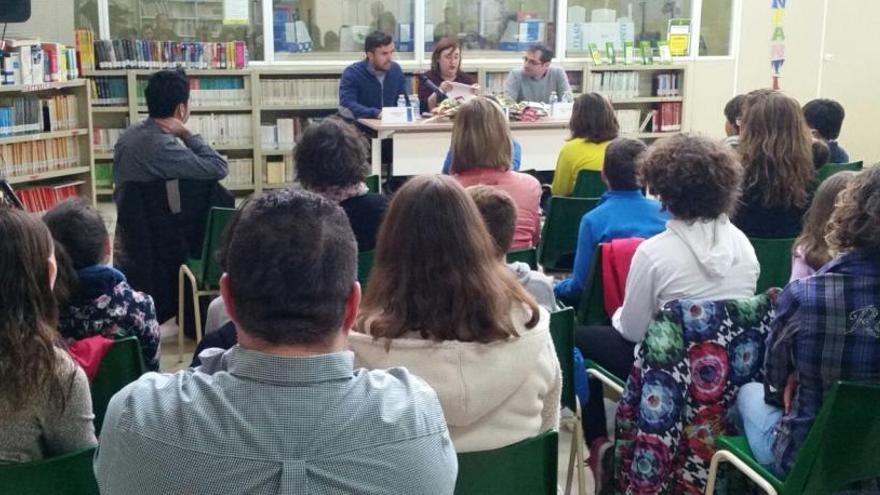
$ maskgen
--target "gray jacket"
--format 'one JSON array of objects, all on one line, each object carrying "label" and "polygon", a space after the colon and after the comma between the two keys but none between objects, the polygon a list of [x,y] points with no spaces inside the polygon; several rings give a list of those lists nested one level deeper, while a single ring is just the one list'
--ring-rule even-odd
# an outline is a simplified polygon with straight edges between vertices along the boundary
[{"label": "gray jacket", "polygon": [[532,270],[528,264],[523,262],[516,262],[507,264],[507,266],[527,291],[534,296],[538,304],[543,307],[549,312],[553,312],[559,309],[553,290],[553,282],[551,278],[541,272]]}]

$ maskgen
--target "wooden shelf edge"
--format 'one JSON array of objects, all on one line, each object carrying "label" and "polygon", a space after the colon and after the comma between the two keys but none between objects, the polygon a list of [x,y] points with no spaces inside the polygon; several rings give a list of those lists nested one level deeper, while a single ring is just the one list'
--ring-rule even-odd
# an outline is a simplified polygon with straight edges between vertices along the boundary
[{"label": "wooden shelf edge", "polygon": [[86,174],[91,172],[91,168],[87,166],[82,167],[76,167],[40,173],[21,176],[15,176],[7,177],[6,180],[11,184],[19,184],[33,182],[63,177]]},{"label": "wooden shelf edge", "polygon": [[78,128],[76,129],[64,130],[48,132],[16,135],[7,137],[0,137],[0,145],[39,141],[58,138],[73,137],[87,135],[89,131],[88,128]]}]

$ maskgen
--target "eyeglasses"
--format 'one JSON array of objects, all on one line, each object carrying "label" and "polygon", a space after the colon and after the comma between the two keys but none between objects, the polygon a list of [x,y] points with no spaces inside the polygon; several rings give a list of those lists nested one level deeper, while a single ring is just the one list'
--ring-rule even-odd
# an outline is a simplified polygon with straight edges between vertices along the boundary
[{"label": "eyeglasses", "polygon": [[524,62],[531,66],[532,66],[536,67],[541,66],[545,64],[539,60],[532,59],[527,56],[523,57]]}]

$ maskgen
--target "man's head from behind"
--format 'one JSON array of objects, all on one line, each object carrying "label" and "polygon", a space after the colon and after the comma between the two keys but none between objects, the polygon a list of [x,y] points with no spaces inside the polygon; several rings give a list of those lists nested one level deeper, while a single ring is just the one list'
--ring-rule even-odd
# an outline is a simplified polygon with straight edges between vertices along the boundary
[{"label": "man's head from behind", "polygon": [[169,118],[173,117],[185,123],[189,115],[189,100],[190,94],[189,81],[184,71],[180,70],[165,70],[154,73],[149,80],[145,92],[149,116],[153,118]]},{"label": "man's head from behind", "polygon": [[511,247],[515,233],[517,214],[517,208],[510,194],[500,189],[491,186],[479,185],[468,187],[466,190],[474,201],[477,207],[490,235],[495,242],[498,256],[503,259]]},{"label": "man's head from behind", "polygon": [[829,99],[814,99],[807,103],[803,108],[804,117],[808,125],[818,137],[827,141],[838,139],[841,129],[845,114],[843,106],[835,100]]},{"label": "man's head from behind", "polygon": [[221,280],[221,292],[230,314],[240,333],[239,339],[243,346],[248,342],[256,342],[261,348],[291,346],[303,349],[326,349],[337,344],[340,335],[349,329],[355,317],[360,298],[360,291],[356,281],[357,246],[347,216],[340,207],[318,195],[304,191],[291,189],[271,192],[250,201],[239,211],[229,226],[222,256],[226,272]]},{"label": "man's head from behind", "polygon": [[366,37],[364,47],[367,59],[369,63],[375,70],[384,71],[388,71],[391,67],[393,59],[394,47],[393,38],[389,35],[380,31],[374,31]]},{"label": "man's head from behind", "polygon": [[637,171],[637,159],[647,149],[645,144],[640,140],[626,137],[618,137],[611,142],[606,149],[602,173],[604,179],[611,190],[634,190],[640,187]]}]

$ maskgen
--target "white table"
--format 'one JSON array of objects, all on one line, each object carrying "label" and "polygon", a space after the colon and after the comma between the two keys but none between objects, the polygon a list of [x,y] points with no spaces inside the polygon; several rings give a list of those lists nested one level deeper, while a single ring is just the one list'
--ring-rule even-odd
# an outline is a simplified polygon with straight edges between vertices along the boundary
[{"label": "white table", "polygon": [[[421,121],[412,123],[394,124],[384,124],[378,119],[359,119],[359,123],[373,133],[372,144],[371,174],[381,174],[381,140],[391,138],[393,143],[394,162],[388,175],[405,176],[440,173],[450,145],[452,129],[452,121],[429,122]],[[553,171],[555,167],[559,152],[569,136],[568,119],[563,120],[545,119],[534,122],[511,122],[510,127],[513,138],[520,143],[522,150],[521,170]]]}]

